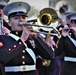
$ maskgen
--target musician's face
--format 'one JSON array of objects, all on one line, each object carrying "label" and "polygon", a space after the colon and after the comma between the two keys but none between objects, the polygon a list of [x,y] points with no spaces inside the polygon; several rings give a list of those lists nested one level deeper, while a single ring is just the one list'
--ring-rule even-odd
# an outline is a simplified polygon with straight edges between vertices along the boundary
[{"label": "musician's face", "polygon": [[71,22],[70,20],[70,27],[76,27],[76,20],[72,20]]},{"label": "musician's face", "polygon": [[17,31],[22,31],[23,29],[22,25],[21,27],[20,24],[21,22],[25,24],[26,22],[26,17],[24,16],[12,16],[14,17],[10,17],[9,23],[11,27],[12,30]]},{"label": "musician's face", "polygon": [[76,24],[71,24],[70,27],[76,27]]},{"label": "musician's face", "polygon": [[76,20],[68,20],[67,18],[67,22],[69,25],[69,27],[76,27]]}]

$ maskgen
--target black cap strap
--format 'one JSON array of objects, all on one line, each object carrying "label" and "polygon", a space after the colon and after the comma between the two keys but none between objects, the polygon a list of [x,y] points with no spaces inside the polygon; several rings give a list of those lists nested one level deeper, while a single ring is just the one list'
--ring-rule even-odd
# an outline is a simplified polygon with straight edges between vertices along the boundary
[{"label": "black cap strap", "polygon": [[8,17],[15,16],[24,16],[28,17],[27,14],[28,13],[22,12],[15,12],[10,14],[9,13]]}]

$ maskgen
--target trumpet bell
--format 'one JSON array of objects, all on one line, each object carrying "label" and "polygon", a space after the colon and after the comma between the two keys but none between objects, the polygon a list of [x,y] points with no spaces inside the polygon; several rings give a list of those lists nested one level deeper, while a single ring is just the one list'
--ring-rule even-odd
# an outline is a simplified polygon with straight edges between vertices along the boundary
[{"label": "trumpet bell", "polygon": [[[58,20],[58,16],[56,12],[53,8],[45,8],[41,10],[38,17],[37,21],[39,25],[46,26],[51,26],[52,24],[52,27],[57,27]],[[48,28],[49,29],[46,28],[41,28],[46,31],[51,30]]]}]

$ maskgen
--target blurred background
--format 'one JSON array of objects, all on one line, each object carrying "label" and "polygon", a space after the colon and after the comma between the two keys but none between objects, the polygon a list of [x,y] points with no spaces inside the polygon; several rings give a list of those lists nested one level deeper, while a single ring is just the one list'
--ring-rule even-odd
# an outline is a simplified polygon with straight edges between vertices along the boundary
[{"label": "blurred background", "polygon": [[[63,1],[61,0],[49,0],[49,6],[51,7],[55,7],[55,5],[56,5],[58,1]],[[76,10],[76,6],[75,3],[76,5],[76,0],[64,0],[67,1],[72,5],[75,10]]]}]

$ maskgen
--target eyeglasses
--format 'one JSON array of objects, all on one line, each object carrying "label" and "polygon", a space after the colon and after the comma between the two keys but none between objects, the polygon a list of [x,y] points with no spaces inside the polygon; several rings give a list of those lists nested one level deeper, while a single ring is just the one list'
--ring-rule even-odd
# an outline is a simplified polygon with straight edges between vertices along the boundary
[{"label": "eyeglasses", "polygon": [[71,23],[76,24],[76,19],[72,20],[71,19]]}]

